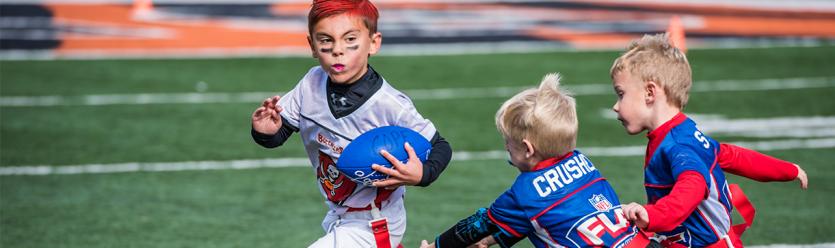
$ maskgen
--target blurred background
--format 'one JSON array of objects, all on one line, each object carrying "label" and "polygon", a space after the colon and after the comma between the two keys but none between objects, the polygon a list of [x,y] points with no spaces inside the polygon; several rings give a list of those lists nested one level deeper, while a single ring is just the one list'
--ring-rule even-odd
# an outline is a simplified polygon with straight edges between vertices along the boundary
[{"label": "blurred background", "polygon": [[[0,247],[305,247],[324,234],[319,224],[327,209],[297,134],[279,149],[264,149],[251,141],[249,116],[264,98],[290,90],[316,61],[312,59],[306,42],[308,1],[118,1],[96,0],[64,1],[7,0],[0,2]],[[703,131],[717,140],[740,145],[802,165],[810,176],[810,189],[802,192],[796,183],[761,183],[733,176],[728,181],[740,184],[759,211],[753,227],[742,237],[746,245],[760,247],[835,247],[835,220],[829,207],[835,204],[835,172],[830,169],[835,152],[835,1],[732,1],[698,0],[589,1],[377,0],[383,43],[381,54],[369,61],[395,87],[404,91],[453,146],[453,160],[442,176],[428,188],[409,187],[406,198],[409,220],[404,246],[417,247],[421,239],[430,239],[480,207],[486,207],[511,184],[518,172],[506,165],[503,144],[493,125],[493,115],[503,101],[523,89],[535,86],[546,72],[561,72],[564,86],[576,94],[580,124],[578,148],[589,156],[625,202],[645,202],[642,171],[645,137],[626,135],[611,109],[615,100],[608,72],[613,61],[631,41],[645,34],[671,31],[681,41],[692,67],[694,83],[686,113],[698,122]]]},{"label": "blurred background", "polygon": [[[490,1],[475,0],[455,1],[420,0],[406,1],[385,0],[376,2],[381,10],[380,30],[386,39],[385,54],[449,54],[503,52],[529,52],[546,50],[617,49],[640,34],[666,30],[673,15],[681,16],[680,23],[687,31],[690,48],[717,47],[728,48],[774,46],[813,46],[830,43],[835,36],[834,3],[820,0],[796,1],[719,1],[715,0],[655,1]],[[301,0],[277,1],[119,1],[91,0],[87,2],[10,0],[3,3],[2,46],[4,58],[64,58],[290,56],[306,55],[308,49],[305,38],[307,32],[306,17],[310,2]]]}]

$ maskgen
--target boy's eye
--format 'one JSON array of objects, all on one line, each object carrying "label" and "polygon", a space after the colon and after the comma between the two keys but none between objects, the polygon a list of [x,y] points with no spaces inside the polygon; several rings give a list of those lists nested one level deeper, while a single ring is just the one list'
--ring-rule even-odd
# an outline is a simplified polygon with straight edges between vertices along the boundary
[{"label": "boy's eye", "polygon": [[356,40],[358,38],[354,37],[349,37],[345,39],[349,42],[352,42]]},{"label": "boy's eye", "polygon": [[330,43],[332,40],[329,38],[323,38],[319,40],[321,44],[322,43]]}]

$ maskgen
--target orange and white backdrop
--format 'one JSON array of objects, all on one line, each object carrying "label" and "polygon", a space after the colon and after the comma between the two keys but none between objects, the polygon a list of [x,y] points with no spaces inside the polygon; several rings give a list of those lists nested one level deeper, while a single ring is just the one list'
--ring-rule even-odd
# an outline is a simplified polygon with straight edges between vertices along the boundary
[{"label": "orange and white backdrop", "polygon": [[[835,42],[835,2],[824,0],[778,1],[730,1],[706,0],[662,1],[654,0],[632,1],[508,1],[462,0],[458,1],[422,0],[376,0],[381,13],[380,28],[384,38],[383,54],[445,54],[532,51],[563,49],[621,49],[628,41],[646,33],[663,32],[669,28],[671,18],[679,16],[679,27],[685,30],[689,47],[731,47],[815,45]],[[308,54],[306,15],[311,1],[231,1],[227,2],[167,1],[48,1],[11,0],[0,3],[0,58],[98,58],[121,57],[206,57],[229,56],[296,56]]]}]

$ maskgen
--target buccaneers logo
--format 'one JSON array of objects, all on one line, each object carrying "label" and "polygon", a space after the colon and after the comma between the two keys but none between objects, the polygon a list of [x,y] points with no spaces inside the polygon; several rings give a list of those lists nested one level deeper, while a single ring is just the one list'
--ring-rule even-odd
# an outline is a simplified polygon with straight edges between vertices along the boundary
[{"label": "buccaneers logo", "polygon": [[317,174],[318,180],[322,188],[325,192],[328,200],[337,203],[341,202],[348,198],[353,192],[356,187],[356,184],[338,171],[332,158],[328,155],[320,151],[319,152],[319,165],[317,169]]}]

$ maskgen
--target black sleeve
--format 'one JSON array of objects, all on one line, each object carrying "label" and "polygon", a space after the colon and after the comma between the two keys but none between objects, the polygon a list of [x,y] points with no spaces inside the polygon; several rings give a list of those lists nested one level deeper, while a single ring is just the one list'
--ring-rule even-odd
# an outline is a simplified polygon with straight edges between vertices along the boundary
[{"label": "black sleeve", "polygon": [[268,134],[264,134],[257,131],[253,128],[251,130],[251,134],[255,142],[262,146],[266,148],[274,148],[280,146],[291,136],[293,132],[297,132],[299,129],[288,124],[287,120],[282,117],[282,125],[277,132],[277,133],[272,135]]},{"label": "black sleeve", "polygon": [[445,169],[451,160],[452,152],[450,144],[436,131],[431,141],[432,147],[428,159],[424,163],[423,174],[420,181],[417,185],[418,186],[426,187],[436,180]]},{"label": "black sleeve", "polygon": [[493,238],[499,246],[499,247],[503,248],[507,248],[511,247],[521,240],[525,239],[525,237],[517,237],[505,234],[505,233],[500,231],[493,234]]},{"label": "black sleeve", "polygon": [[498,226],[488,219],[486,208],[481,208],[474,214],[460,221],[455,225],[437,237],[435,241],[436,247],[441,247],[446,248],[453,247],[466,247],[477,242],[493,233],[500,232]]}]

